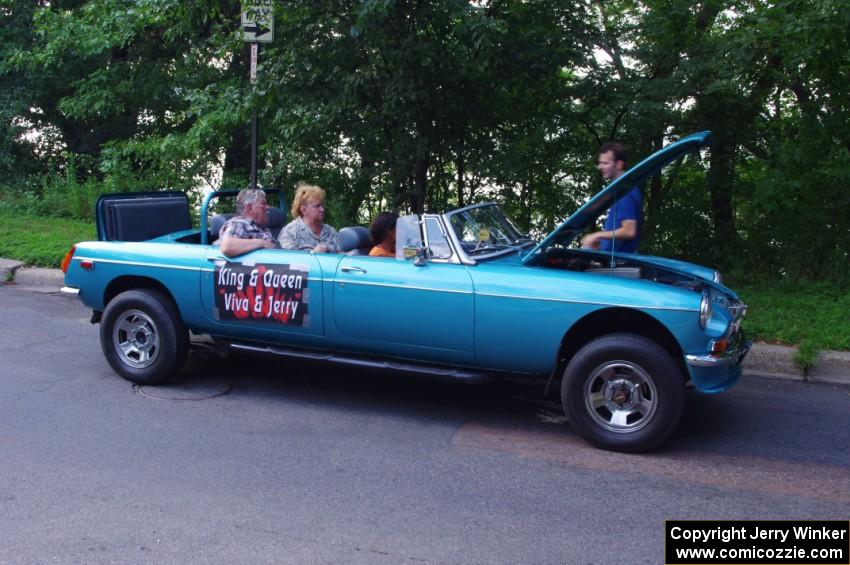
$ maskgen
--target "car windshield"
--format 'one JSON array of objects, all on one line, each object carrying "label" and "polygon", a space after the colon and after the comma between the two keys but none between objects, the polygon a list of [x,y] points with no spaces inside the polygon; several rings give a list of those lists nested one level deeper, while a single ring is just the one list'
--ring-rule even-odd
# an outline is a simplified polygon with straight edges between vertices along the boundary
[{"label": "car windshield", "polygon": [[523,235],[495,203],[460,210],[449,215],[451,225],[466,254],[478,256],[523,245],[532,241]]}]

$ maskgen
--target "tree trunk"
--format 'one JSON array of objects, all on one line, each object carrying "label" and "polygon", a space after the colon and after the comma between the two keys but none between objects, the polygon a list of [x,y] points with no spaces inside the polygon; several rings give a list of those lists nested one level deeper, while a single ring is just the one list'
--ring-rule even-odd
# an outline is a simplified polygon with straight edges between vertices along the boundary
[{"label": "tree trunk", "polygon": [[733,162],[735,150],[735,142],[733,136],[719,128],[712,145],[710,166],[708,176],[708,182],[711,198],[712,218],[715,235],[715,241],[720,251],[733,249],[737,240],[737,234],[735,226],[732,202],[733,190]]},{"label": "tree trunk", "polygon": [[465,145],[463,137],[461,137],[458,146],[455,162],[457,173],[457,187],[458,207],[464,207],[465,173],[466,164],[465,159]]},{"label": "tree trunk", "polygon": [[[348,206],[347,212],[349,221],[353,223],[356,221],[360,207],[363,202],[370,195],[374,162],[366,158],[361,158],[360,169],[354,183],[354,194],[347,198]],[[392,211],[398,211],[395,207]]]},{"label": "tree trunk", "polygon": [[417,214],[424,214],[425,205],[427,182],[428,160],[428,154],[417,155],[415,166],[413,201],[413,212]]},{"label": "tree trunk", "polygon": [[[659,212],[661,207],[661,203],[664,196],[662,175],[656,174],[650,180],[648,194],[646,194],[647,205],[646,206],[646,218],[643,224],[644,233],[640,235],[643,241],[649,241],[656,225]],[[661,149],[663,145],[663,135],[657,135],[652,140],[652,153]]]},{"label": "tree trunk", "polygon": [[430,141],[426,131],[427,126],[420,123],[418,127],[414,173],[413,212],[417,214],[424,214],[426,196],[427,182],[427,174],[429,165],[430,149]]},{"label": "tree trunk", "polygon": [[[249,124],[245,127],[239,128],[233,132],[230,145],[226,148],[223,169],[223,178],[229,177],[235,174],[244,174],[246,177],[250,172],[250,136],[248,132]],[[229,187],[227,188],[244,188],[243,187]]]},{"label": "tree trunk", "polygon": [[[250,175],[251,131],[251,123],[249,122],[233,131],[229,146],[225,148],[225,156],[223,168],[223,179],[236,175]],[[243,49],[239,56],[233,57],[228,69],[228,73],[239,74],[248,72],[248,51]],[[259,172],[260,166],[259,161],[257,167]],[[244,188],[241,186],[229,188]],[[258,149],[258,161],[260,160]]]}]

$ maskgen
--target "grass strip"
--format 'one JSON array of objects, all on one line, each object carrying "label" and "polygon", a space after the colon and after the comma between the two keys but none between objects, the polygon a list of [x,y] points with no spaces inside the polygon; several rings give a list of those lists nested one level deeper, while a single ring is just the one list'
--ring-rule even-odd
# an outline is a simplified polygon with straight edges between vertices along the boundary
[{"label": "grass strip", "polygon": [[4,228],[4,234],[0,241],[0,257],[19,260],[29,265],[45,267],[59,267],[63,257],[74,243],[87,240],[97,240],[95,223],[74,219],[32,216],[20,214],[0,207],[0,219]]},{"label": "grass strip", "polygon": [[850,309],[850,292],[825,285],[811,284],[769,283],[751,284],[734,287],[749,308],[742,326],[749,337],[755,340],[781,344],[790,344],[799,346],[796,362],[803,369],[811,368],[820,350],[850,350],[850,317],[846,316]]}]

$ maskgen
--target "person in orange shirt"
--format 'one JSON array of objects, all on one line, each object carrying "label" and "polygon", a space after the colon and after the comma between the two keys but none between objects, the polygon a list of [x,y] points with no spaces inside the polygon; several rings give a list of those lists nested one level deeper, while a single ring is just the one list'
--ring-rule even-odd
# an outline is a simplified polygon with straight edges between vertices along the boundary
[{"label": "person in orange shirt", "polygon": [[378,214],[373,220],[369,229],[374,246],[369,253],[370,256],[395,258],[396,254],[395,250],[396,244],[396,223],[398,218],[398,214],[386,211]]}]

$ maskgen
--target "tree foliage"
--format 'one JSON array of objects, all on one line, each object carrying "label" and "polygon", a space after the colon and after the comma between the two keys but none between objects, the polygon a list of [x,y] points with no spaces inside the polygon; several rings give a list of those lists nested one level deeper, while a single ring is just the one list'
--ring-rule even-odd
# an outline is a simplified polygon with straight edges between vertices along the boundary
[{"label": "tree foliage", "polygon": [[307,178],[328,188],[331,219],[338,224],[367,221],[380,208],[422,212],[491,199],[502,202],[524,229],[539,233],[550,229],[602,185],[594,169],[596,147],[608,140],[627,142],[637,160],[688,132],[709,129],[715,133],[714,147],[646,183],[646,250],[765,275],[848,281],[850,234],[850,96],[850,4],[841,0],[663,0],[586,0],[582,2],[503,0],[323,0],[275,4],[275,41],[261,49],[258,85],[249,85],[247,47],[238,36],[240,0],[0,0],[0,167],[4,194],[54,198],[63,190],[132,190],[165,187],[192,191],[203,185],[242,186],[248,179],[250,115],[255,108],[260,122],[260,177],[263,185],[288,187]]}]

